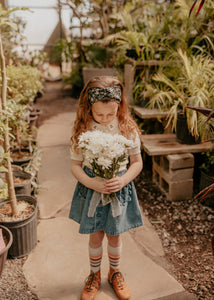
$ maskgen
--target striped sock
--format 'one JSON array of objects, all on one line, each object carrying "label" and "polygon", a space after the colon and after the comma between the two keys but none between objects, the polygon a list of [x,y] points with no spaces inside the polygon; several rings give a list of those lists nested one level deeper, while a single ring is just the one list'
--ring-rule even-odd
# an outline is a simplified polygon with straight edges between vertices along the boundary
[{"label": "striped sock", "polygon": [[120,260],[122,247],[122,243],[119,247],[113,247],[108,244],[107,248],[109,260],[110,266],[113,269],[119,269],[120,265]]},{"label": "striped sock", "polygon": [[102,254],[103,250],[101,245],[99,248],[91,248],[89,245],[89,253],[90,267],[91,271],[95,272],[94,273],[100,270],[100,267],[102,258]]}]

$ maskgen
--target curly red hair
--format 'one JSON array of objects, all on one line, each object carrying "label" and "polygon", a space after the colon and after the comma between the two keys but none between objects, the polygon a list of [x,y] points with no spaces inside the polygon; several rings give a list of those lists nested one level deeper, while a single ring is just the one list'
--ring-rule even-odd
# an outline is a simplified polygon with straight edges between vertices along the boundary
[{"label": "curly red hair", "polygon": [[[91,129],[91,124],[93,119],[91,110],[91,106],[93,106],[89,103],[88,96],[88,90],[92,87],[105,88],[113,86],[120,86],[121,90],[121,101],[119,105],[117,115],[120,133],[127,138],[131,135],[134,137],[136,136],[136,132],[141,135],[140,131],[136,123],[132,117],[129,111],[126,99],[124,93],[124,87],[120,80],[115,77],[109,76],[97,76],[88,81],[88,82],[83,89],[80,95],[78,108],[75,123],[74,121],[73,134],[71,140],[74,145],[75,149],[76,149],[78,142],[78,138],[80,134],[87,131]],[[113,101],[110,98],[109,101]]]}]

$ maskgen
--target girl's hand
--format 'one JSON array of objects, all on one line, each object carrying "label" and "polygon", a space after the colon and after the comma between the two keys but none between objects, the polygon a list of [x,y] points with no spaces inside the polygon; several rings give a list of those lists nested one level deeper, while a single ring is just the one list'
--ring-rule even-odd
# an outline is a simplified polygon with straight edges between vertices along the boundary
[{"label": "girl's hand", "polygon": [[87,186],[97,192],[105,194],[108,194],[108,191],[106,187],[106,181],[103,179],[99,177],[93,177],[95,178],[90,178],[90,184]]},{"label": "girl's hand", "polygon": [[120,191],[125,185],[122,177],[115,177],[105,182],[106,188],[106,190],[109,192],[107,193],[112,193]]}]

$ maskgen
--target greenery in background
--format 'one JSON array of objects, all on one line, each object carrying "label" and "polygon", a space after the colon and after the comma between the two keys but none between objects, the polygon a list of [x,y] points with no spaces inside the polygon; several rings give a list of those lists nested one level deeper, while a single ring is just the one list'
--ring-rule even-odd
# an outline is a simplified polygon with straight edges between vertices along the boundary
[{"label": "greenery in background", "polygon": [[205,152],[201,153],[201,158],[203,162],[200,167],[200,169],[206,173],[207,174],[211,176],[214,176],[214,149],[213,151],[207,152]]},{"label": "greenery in background", "polygon": [[150,99],[149,104],[151,108],[157,107],[161,110],[169,111],[168,118],[168,122],[167,126],[172,123],[172,128],[176,130],[177,118],[177,114],[181,111],[186,116],[188,128],[192,134],[196,137],[198,137],[199,133],[202,140],[206,140],[212,137],[213,131],[209,124],[205,124],[205,117],[201,114],[197,119],[197,112],[190,110],[186,110],[186,106],[192,106],[212,108],[214,105],[214,63],[209,56],[205,56],[201,54],[188,56],[187,53],[179,49],[172,58],[173,68],[168,67],[164,68],[152,77],[154,83],[146,86],[147,95]]},{"label": "greenery in background", "polygon": [[[32,141],[31,131],[29,125],[29,112],[32,108],[33,102],[38,93],[42,93],[44,83],[42,74],[37,68],[29,65],[22,66],[19,60],[13,51],[13,47],[17,45],[14,40],[15,36],[19,41],[19,32],[17,32],[18,26],[14,22],[10,16],[12,12],[19,9],[4,10],[0,8],[0,45],[1,67],[0,86],[1,84],[0,113],[1,117],[0,122],[0,171],[5,173],[6,181],[6,185],[0,177],[0,198],[4,198],[8,197],[10,201],[13,215],[17,215],[18,209],[13,180],[13,175],[10,155],[11,145],[17,145],[20,149],[22,141]],[[8,47],[5,55],[4,51],[4,47]],[[35,60],[33,64],[37,64]],[[5,66],[10,63],[10,66]]]},{"label": "greenery in background", "polygon": [[42,74],[36,67],[32,67],[29,65],[23,65],[25,66],[19,65],[21,66],[8,66],[6,70],[8,81],[7,79],[8,85],[8,93],[7,95],[9,100],[13,99],[21,104],[26,104],[31,105],[33,102],[38,93],[43,93],[44,82],[44,78]]},{"label": "greenery in background", "polygon": [[[119,68],[123,68],[127,60],[131,59],[133,63],[150,60],[164,61],[168,61],[173,53],[180,48],[187,53],[188,56],[204,53],[208,55],[213,55],[214,26],[213,22],[214,16],[214,2],[211,0],[207,0],[203,8],[197,16],[193,13],[189,18],[190,9],[192,5],[192,0],[164,1],[159,2],[155,1],[144,1],[140,0],[124,1],[91,1],[87,4],[85,0],[75,1],[68,0],[63,2],[71,8],[74,17],[78,18],[80,22],[80,37],[77,44],[73,38],[72,43],[76,43],[77,47],[71,46],[74,50],[71,57],[74,58],[74,65],[81,64],[80,68],[75,67],[70,77],[65,79],[72,84],[72,79],[77,80],[78,76],[73,73],[81,71],[83,66],[104,67],[113,65]],[[147,102],[142,93],[146,88],[146,84],[153,82],[152,76],[158,71],[159,67],[149,67],[149,78],[146,78],[145,70],[136,73],[134,93],[135,103],[144,105]],[[91,37],[90,35],[91,44],[85,45],[86,41],[82,31],[90,27]],[[172,72],[173,65],[171,65],[168,72]]]},{"label": "greenery in background", "polygon": [[54,44],[52,48],[51,47],[50,55],[49,59],[50,63],[56,63],[61,64],[62,62],[62,60],[66,62],[67,62],[73,59],[73,55],[74,51],[75,43],[69,41],[65,39],[57,39]]},{"label": "greenery in background", "polygon": [[[9,66],[6,68],[7,78],[7,106],[9,127],[12,134],[11,145],[12,148],[18,148],[20,152],[24,141],[32,144],[32,134],[31,129],[29,125],[30,120],[29,117],[32,106],[37,94],[43,92],[44,80],[43,76],[37,68],[28,65],[24,66]],[[1,76],[0,81],[1,83]]]},{"label": "greenery in background", "polygon": [[82,65],[80,64],[75,64],[77,65],[73,65],[72,70],[70,76],[64,76],[63,80],[63,84],[64,86],[69,85],[71,86],[71,92],[73,97],[79,97],[81,91],[83,87],[83,82],[82,69]]}]

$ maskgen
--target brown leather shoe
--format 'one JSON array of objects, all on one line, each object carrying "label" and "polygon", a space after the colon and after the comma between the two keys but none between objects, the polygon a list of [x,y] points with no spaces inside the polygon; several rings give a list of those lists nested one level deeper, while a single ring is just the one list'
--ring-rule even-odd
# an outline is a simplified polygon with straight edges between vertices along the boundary
[{"label": "brown leather shoe", "polygon": [[116,294],[120,300],[126,300],[130,299],[131,295],[129,288],[127,286],[121,273],[119,270],[115,270],[111,268],[110,269],[108,276],[108,280],[111,285],[113,288]]},{"label": "brown leather shoe", "polygon": [[88,277],[84,288],[81,294],[81,300],[94,300],[100,285],[101,279],[100,271],[99,271],[95,273],[91,271],[90,275]]}]

